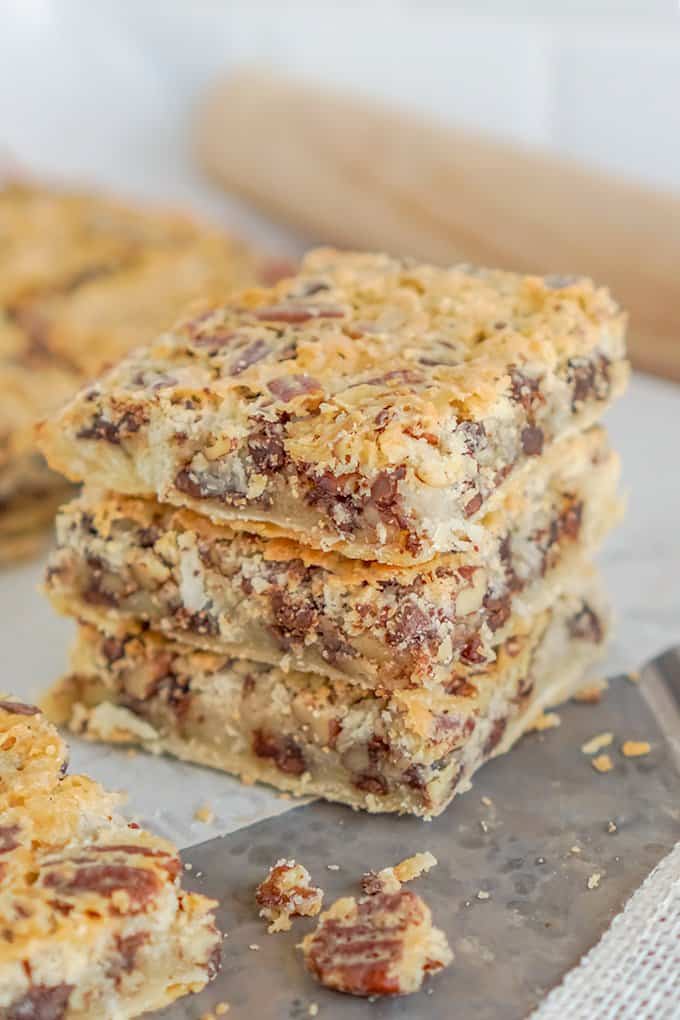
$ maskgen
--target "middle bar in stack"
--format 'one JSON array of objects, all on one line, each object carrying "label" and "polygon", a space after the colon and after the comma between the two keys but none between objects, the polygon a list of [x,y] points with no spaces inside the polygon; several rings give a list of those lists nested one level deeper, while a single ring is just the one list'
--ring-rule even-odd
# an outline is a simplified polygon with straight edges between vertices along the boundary
[{"label": "middle bar in stack", "polygon": [[247,291],[226,308],[190,322],[132,357],[77,398],[44,432],[43,445],[53,466],[87,483],[82,497],[61,511],[58,548],[48,570],[48,589],[57,606],[82,621],[72,671],[53,694],[56,714],[93,738],[128,739],[298,791],[315,793],[375,810],[437,814],[484,760],[510,746],[545,706],[568,696],[602,646],[606,614],[588,561],[617,515],[617,459],[595,421],[626,381],[622,316],[607,294],[586,281],[556,281],[465,269],[441,270],[387,259],[322,251],[307,258],[299,276],[268,291]]}]

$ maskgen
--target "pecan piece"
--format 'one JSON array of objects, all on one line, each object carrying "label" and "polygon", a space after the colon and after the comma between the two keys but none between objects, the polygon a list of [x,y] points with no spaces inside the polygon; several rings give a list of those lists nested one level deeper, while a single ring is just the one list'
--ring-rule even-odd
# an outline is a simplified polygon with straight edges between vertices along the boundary
[{"label": "pecan piece", "polygon": [[307,968],[323,985],[341,992],[361,996],[410,994],[421,987],[426,973],[432,973],[448,965],[453,958],[444,933],[433,927],[430,910],[422,899],[410,891],[401,889],[393,893],[380,892],[357,899],[349,897],[338,900],[321,917],[316,930],[305,937],[302,948]]},{"label": "pecan piece", "polygon": [[256,888],[256,901],[260,908],[260,916],[270,922],[268,929],[269,933],[291,930],[292,925],[291,918],[298,916],[316,916],[322,907],[323,891],[319,888],[312,885],[310,875],[306,868],[292,860],[280,859],[270,869],[266,878]]}]

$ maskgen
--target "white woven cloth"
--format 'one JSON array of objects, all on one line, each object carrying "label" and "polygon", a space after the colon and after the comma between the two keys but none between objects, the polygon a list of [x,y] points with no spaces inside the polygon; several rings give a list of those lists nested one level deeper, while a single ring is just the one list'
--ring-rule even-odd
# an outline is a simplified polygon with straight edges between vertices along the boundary
[{"label": "white woven cloth", "polygon": [[622,913],[617,916],[601,939],[532,1014],[529,1020],[680,1020],[680,842],[672,852],[664,858],[630,899]]}]

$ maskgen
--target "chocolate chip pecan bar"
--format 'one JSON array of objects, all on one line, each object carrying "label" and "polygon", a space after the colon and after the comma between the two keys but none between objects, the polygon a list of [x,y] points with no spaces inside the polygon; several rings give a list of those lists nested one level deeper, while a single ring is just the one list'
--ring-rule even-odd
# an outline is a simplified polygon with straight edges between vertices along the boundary
[{"label": "chocolate chip pecan bar", "polygon": [[465,267],[442,269],[383,256],[320,250],[307,255],[299,274],[269,289],[254,289],[235,296],[230,304],[185,321],[90,386],[42,430],[42,446],[52,466],[71,478],[193,509],[218,522],[245,521],[248,526],[349,556],[395,564],[421,562],[474,543],[483,515],[495,508],[509,479],[523,474],[557,439],[593,423],[625,384],[624,317],[608,293],[584,279],[543,278]]},{"label": "chocolate chip pecan bar", "polygon": [[139,210],[100,196],[13,185],[0,191],[0,523],[4,514],[4,501],[21,497],[26,504],[36,492],[35,473],[41,472],[40,491],[63,486],[63,480],[36,461],[33,427],[36,421],[64,403],[81,385],[134,346],[153,338],[195,297],[222,301],[225,294],[266,274],[267,264],[257,261],[243,245],[175,213]]},{"label": "chocolate chip pecan bar", "polygon": [[117,815],[118,795],[110,794],[86,776],[67,775],[67,747],[37,708],[9,698],[0,699],[0,1018],[12,1020],[123,1020],[160,1007],[204,986],[219,965],[221,937],[214,924],[214,902],[180,888],[181,865],[175,846]]},{"label": "chocolate chip pecan bar", "polygon": [[96,625],[115,636],[150,625],[173,639],[236,656],[388,689],[420,684],[447,684],[454,664],[475,665],[492,659],[514,609],[538,611],[555,597],[578,559],[591,553],[617,517],[618,457],[609,449],[603,429],[595,428],[560,442],[544,455],[543,469],[508,487],[502,507],[482,520],[483,542],[461,554],[442,554],[424,566],[398,567],[347,559],[331,552],[317,552],[289,539],[269,539],[219,526],[192,512],[129,497],[105,496],[89,490],[61,511],[57,526],[59,545],[49,561],[46,589],[59,610]]},{"label": "chocolate chip pecan bar", "polygon": [[177,645],[150,631],[118,637],[107,636],[89,625],[82,625],[73,655],[71,673],[58,684],[45,703],[51,716],[91,739],[138,743],[155,752],[166,752],[301,794],[314,794],[374,811],[396,811],[428,816],[439,814],[457,791],[467,788],[472,773],[490,757],[508,749],[531,724],[544,707],[568,697],[581,683],[584,669],[600,655],[607,617],[593,579],[583,566],[577,591],[557,597],[544,613],[514,619],[493,663],[451,669],[447,686],[431,690],[421,687],[378,693],[352,683],[299,673]]},{"label": "chocolate chip pecan bar", "polygon": [[322,984],[337,991],[364,997],[404,995],[413,993],[421,987],[426,974],[432,974],[451,964],[453,957],[445,933],[433,926],[430,909],[421,897],[411,891],[400,889],[392,892],[380,892],[359,898],[345,897],[338,900],[321,915],[317,928],[303,939],[301,946],[307,968]]}]

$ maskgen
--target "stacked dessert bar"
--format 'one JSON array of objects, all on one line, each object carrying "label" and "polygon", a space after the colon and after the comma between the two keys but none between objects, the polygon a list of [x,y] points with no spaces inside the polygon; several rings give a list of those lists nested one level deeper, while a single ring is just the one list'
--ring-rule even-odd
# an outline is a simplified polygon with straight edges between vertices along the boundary
[{"label": "stacked dessert bar", "polygon": [[625,385],[624,317],[607,292],[584,279],[526,277],[466,267],[443,269],[380,256],[320,250],[308,255],[298,275],[269,289],[253,289],[165,334],[85,390],[42,430],[42,446],[53,468],[86,485],[80,498],[63,509],[46,585],[56,606],[80,622],[71,671],[50,696],[53,714],[90,738],[131,741],[300,793],[317,794],[371,810],[437,815],[486,759],[509,748],[547,706],[570,696],[603,646],[607,614],[590,559],[618,514],[618,462],[597,419]]},{"label": "stacked dessert bar", "polygon": [[147,341],[172,322],[189,300],[218,294],[247,285],[266,269],[243,245],[174,213],[135,209],[103,197],[15,184],[0,190],[0,563],[32,552],[66,492],[63,478],[50,472],[36,450],[33,433],[35,421],[53,411],[87,381],[135,345]]}]

